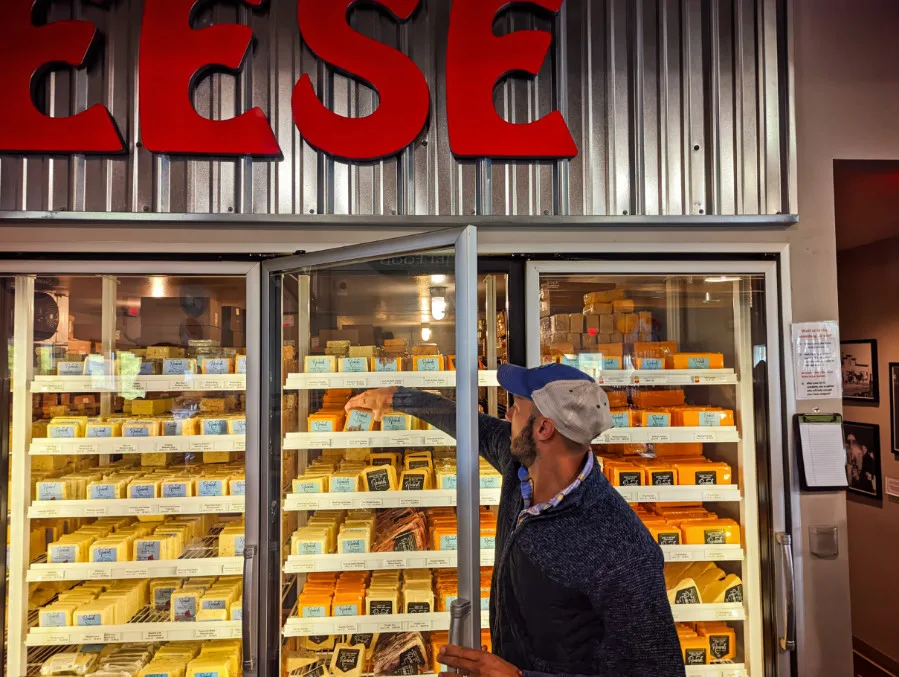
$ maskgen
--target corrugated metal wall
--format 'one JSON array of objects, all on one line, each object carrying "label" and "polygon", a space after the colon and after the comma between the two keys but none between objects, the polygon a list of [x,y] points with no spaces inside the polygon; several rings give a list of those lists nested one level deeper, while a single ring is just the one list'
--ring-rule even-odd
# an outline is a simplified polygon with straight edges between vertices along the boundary
[{"label": "corrugated metal wall", "polygon": [[113,158],[0,156],[0,210],[286,214],[421,215],[633,215],[774,214],[795,211],[788,199],[786,123],[791,123],[784,94],[787,50],[781,0],[568,0],[556,19],[517,5],[498,17],[497,32],[535,28],[554,32],[553,48],[536,80],[509,79],[496,89],[497,106],[508,121],[527,122],[558,108],[565,113],[581,153],[573,161],[539,163],[457,162],[450,153],[446,130],[444,69],[451,0],[425,0],[409,24],[402,26],[370,7],[355,10],[350,17],[355,29],[407,53],[427,76],[432,96],[432,117],[425,136],[400,156],[372,164],[346,164],[321,155],[301,140],[291,117],[291,90],[305,72],[338,114],[366,115],[377,105],[373,92],[320,63],[300,41],[295,0],[271,0],[258,12],[236,2],[202,3],[195,25],[238,22],[252,26],[256,41],[240,75],[213,74],[199,81],[194,98],[198,112],[219,120],[258,105],[266,112],[284,153],[283,161],[237,160],[215,161],[156,156],[138,146],[136,67],[142,0],[115,0],[106,8],[78,0],[53,1],[49,19],[79,18],[95,22],[104,39],[87,71],[57,71],[47,78],[44,108],[50,115],[64,116],[101,101],[107,105],[130,147],[128,156]]}]

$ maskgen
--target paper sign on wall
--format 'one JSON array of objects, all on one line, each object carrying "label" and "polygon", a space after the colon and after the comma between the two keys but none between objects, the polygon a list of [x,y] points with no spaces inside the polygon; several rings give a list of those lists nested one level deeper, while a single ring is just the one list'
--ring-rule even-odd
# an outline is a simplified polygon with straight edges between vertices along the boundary
[{"label": "paper sign on wall", "polygon": [[837,323],[832,321],[796,323],[792,324],[792,340],[796,397],[800,400],[825,399],[842,399],[839,328]]},{"label": "paper sign on wall", "polygon": [[886,480],[886,492],[887,496],[895,497],[899,498],[899,478],[887,477]]}]

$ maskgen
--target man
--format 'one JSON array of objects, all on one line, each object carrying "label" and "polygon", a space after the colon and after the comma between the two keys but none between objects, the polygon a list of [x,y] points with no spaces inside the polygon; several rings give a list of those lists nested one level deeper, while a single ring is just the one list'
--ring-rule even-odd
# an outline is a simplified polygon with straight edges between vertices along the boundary
[{"label": "man", "polygon": [[[686,674],[664,582],[662,553],[634,512],[605,478],[591,452],[590,441],[612,426],[608,398],[591,377],[569,366],[554,364],[532,370],[503,364],[498,373],[499,383],[515,398],[504,421],[481,414],[478,419],[480,454],[503,475],[497,530],[496,557],[490,604],[490,623],[494,654],[449,645],[439,655],[439,662],[475,677],[541,677],[545,675],[584,675],[610,677],[672,677]],[[371,409],[377,418],[392,408],[420,418],[455,436],[455,403],[435,395],[405,388],[369,391],[351,400],[347,406]]]}]

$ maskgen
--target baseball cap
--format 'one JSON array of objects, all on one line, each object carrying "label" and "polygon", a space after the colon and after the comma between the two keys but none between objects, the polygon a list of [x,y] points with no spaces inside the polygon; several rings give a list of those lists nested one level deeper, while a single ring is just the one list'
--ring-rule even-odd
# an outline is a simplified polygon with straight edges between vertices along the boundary
[{"label": "baseball cap", "polygon": [[602,388],[587,374],[571,366],[555,363],[531,369],[507,364],[500,365],[498,372],[499,385],[514,395],[532,400],[542,415],[552,420],[559,432],[576,443],[588,445],[598,436],[613,426],[608,398]]}]

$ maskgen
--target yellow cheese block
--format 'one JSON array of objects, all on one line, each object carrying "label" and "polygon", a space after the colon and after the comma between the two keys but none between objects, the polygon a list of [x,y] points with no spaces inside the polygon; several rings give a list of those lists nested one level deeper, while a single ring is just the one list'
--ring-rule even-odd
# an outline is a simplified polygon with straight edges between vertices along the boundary
[{"label": "yellow cheese block", "polygon": [[351,646],[347,644],[337,644],[331,657],[330,670],[331,677],[361,677],[365,664],[366,658],[366,647],[362,644]]},{"label": "yellow cheese block", "polygon": [[388,491],[396,491],[398,488],[398,481],[396,469],[393,465],[384,465],[382,466],[371,466],[366,468],[363,472],[363,482],[364,490],[371,492]]},{"label": "yellow cheese block", "polygon": [[337,372],[337,357],[328,355],[324,356],[315,355],[317,356],[306,356],[304,360],[305,373],[332,373]]},{"label": "yellow cheese block", "polygon": [[682,580],[673,587],[668,590],[668,599],[670,604],[698,604],[703,602],[698,587],[693,579],[688,578]]},{"label": "yellow cheese block", "polygon": [[185,621],[195,621],[199,610],[199,602],[201,595],[198,591],[180,590],[175,592],[171,595],[170,606],[170,614],[171,620],[176,622]]}]

